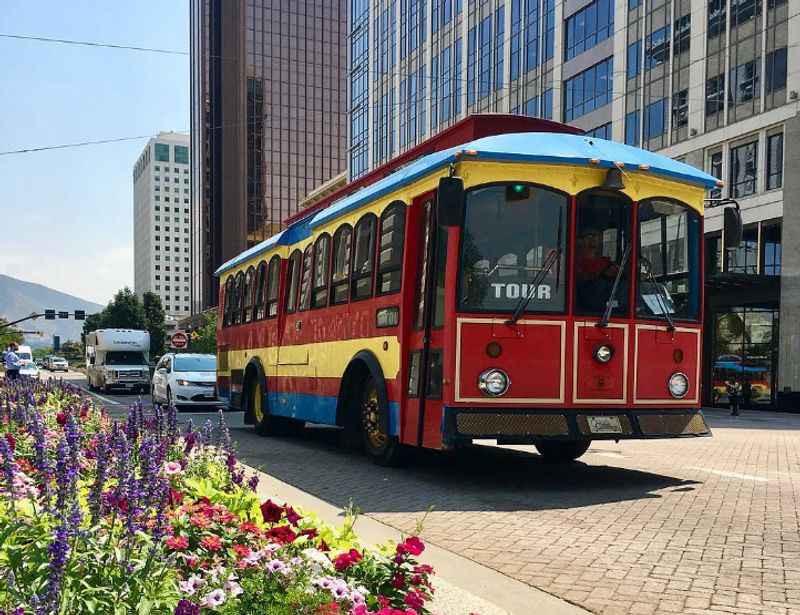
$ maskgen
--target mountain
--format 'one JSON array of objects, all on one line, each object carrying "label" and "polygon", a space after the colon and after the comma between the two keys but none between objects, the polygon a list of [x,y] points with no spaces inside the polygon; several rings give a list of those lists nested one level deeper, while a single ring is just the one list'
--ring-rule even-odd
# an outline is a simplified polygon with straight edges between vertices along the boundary
[{"label": "mountain", "polygon": [[[15,320],[35,312],[40,313],[47,309],[62,311],[84,310],[87,315],[103,310],[103,306],[35,283],[28,282],[0,274],[0,316],[9,321]],[[53,335],[60,335],[62,343],[68,340],[80,341],[83,322],[74,320],[71,313],[69,319],[46,320],[42,317],[36,320],[23,322],[19,326],[24,330],[42,331],[45,336],[26,335],[26,342],[33,346],[48,346],[52,344]]]}]

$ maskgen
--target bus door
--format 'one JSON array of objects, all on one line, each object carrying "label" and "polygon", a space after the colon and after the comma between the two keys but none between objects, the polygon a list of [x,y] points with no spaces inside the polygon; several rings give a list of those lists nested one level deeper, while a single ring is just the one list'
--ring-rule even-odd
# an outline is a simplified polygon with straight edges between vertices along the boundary
[{"label": "bus door", "polygon": [[[405,423],[403,431],[405,443],[440,449],[442,441],[441,426],[443,406],[442,395],[443,382],[445,270],[447,253],[447,229],[438,226],[436,219],[435,192],[422,197],[416,205],[420,208],[420,215],[416,217],[419,249],[416,270],[412,278],[416,288],[411,313],[412,317],[409,335],[409,354],[407,358],[409,369],[407,411],[403,419]],[[413,226],[408,232],[414,232]]]}]

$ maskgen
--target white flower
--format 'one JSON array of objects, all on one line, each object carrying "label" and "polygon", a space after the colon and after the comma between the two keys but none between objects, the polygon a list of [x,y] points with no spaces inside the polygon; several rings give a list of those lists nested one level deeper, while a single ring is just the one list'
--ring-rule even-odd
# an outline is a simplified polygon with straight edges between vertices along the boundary
[{"label": "white flower", "polygon": [[258,563],[258,561],[262,559],[263,555],[261,551],[254,551],[249,554],[243,558],[242,557],[243,561],[250,565],[254,565]]},{"label": "white flower", "polygon": [[282,572],[285,570],[286,566],[284,562],[278,559],[274,559],[267,562],[267,569],[272,573]]},{"label": "white flower", "polygon": [[243,593],[243,589],[236,581],[230,580],[226,581],[223,587],[226,592],[232,597],[235,597]]},{"label": "white flower", "polygon": [[204,599],[201,604],[205,606],[213,608],[219,606],[224,603],[226,597],[224,591],[220,589],[216,589],[207,595]]},{"label": "white flower", "polygon": [[174,461],[170,461],[165,463],[163,468],[164,474],[168,476],[175,475],[182,473],[182,468],[179,462]]},{"label": "white flower", "polygon": [[325,570],[329,570],[333,568],[333,565],[328,557],[322,552],[314,548],[307,548],[302,551],[302,555],[310,562],[320,569]]},{"label": "white flower", "polygon": [[180,591],[184,594],[192,596],[196,591],[195,586],[189,581],[181,581],[179,584]]}]

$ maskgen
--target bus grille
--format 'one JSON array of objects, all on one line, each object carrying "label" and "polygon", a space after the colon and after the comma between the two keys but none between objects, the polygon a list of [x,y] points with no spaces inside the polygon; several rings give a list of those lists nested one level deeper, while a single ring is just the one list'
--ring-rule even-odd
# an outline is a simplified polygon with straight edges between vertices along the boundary
[{"label": "bus grille", "polygon": [[638,417],[639,425],[643,433],[648,435],[663,434],[675,435],[688,434],[703,434],[709,431],[702,415],[698,414],[686,415],[688,414],[671,414],[663,415],[641,414]]},{"label": "bus grille", "polygon": [[568,435],[569,431],[566,419],[563,415],[529,415],[497,413],[493,414],[459,413],[456,419],[457,429],[460,434],[475,436],[491,436],[496,435],[519,436],[553,436]]}]

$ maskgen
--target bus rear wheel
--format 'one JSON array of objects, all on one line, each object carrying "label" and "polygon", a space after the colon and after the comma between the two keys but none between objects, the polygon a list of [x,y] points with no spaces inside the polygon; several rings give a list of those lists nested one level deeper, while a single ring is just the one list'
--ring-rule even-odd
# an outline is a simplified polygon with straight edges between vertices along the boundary
[{"label": "bus rear wheel", "polygon": [[544,441],[535,444],[538,452],[543,457],[545,461],[555,463],[565,463],[575,461],[587,451],[590,445],[590,440],[579,440],[575,441]]},{"label": "bus rear wheel", "polygon": [[381,403],[376,384],[371,376],[367,376],[362,386],[359,404],[359,410],[365,451],[370,459],[378,465],[387,466],[398,466],[402,461],[402,447],[397,437],[390,435],[384,426],[388,424],[388,408]]}]

